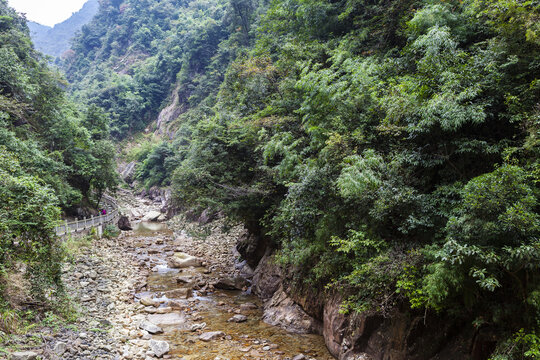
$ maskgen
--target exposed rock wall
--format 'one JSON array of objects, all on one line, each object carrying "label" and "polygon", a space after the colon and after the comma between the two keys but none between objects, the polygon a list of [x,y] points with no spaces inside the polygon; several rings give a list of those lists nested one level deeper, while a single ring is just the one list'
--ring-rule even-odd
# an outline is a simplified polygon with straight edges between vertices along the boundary
[{"label": "exposed rock wall", "polygon": [[[416,313],[405,306],[386,318],[376,314],[344,314],[340,312],[343,296],[339,294],[322,294],[309,287],[292,289],[288,275],[274,260],[271,249],[267,247],[264,256],[257,262],[252,281],[252,289],[265,303],[265,320],[271,324],[281,326],[289,331],[321,333],[329,350],[338,360],[418,360],[437,359],[441,360],[462,359],[484,360],[492,349],[489,337],[478,335],[467,321],[447,317],[443,317],[430,313]],[[253,256],[258,257],[261,250],[256,237],[243,235],[237,248],[241,255],[245,257]],[[247,262],[253,264],[253,259],[246,258]]]}]

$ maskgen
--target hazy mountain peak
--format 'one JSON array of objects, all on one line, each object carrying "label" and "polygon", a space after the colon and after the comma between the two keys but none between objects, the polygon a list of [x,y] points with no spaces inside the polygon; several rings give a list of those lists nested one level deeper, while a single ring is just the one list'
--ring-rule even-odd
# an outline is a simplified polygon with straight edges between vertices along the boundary
[{"label": "hazy mountain peak", "polygon": [[46,26],[32,21],[28,21],[28,25],[30,29],[31,37],[37,49],[45,54],[57,57],[70,48],[70,41],[79,30],[86,24],[97,14],[99,7],[99,0],[88,0],[78,12],[73,13],[71,17],[53,27]]}]

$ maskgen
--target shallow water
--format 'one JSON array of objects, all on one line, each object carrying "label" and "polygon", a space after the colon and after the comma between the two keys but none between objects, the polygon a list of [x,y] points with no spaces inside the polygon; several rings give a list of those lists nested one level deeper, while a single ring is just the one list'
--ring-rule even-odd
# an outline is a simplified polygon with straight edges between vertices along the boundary
[{"label": "shallow water", "polygon": [[[211,279],[212,275],[204,268],[172,269],[167,266],[165,253],[159,252],[149,256],[155,265],[147,280],[147,290],[140,293],[136,297],[153,296],[161,302],[160,309],[165,310],[173,307],[173,311],[163,315],[149,315],[166,333],[153,338],[167,340],[171,346],[170,354],[173,359],[200,360],[284,359],[291,358],[301,353],[319,360],[327,360],[334,359],[326,349],[323,338],[317,335],[302,335],[289,333],[277,327],[268,325],[261,320],[263,315],[262,305],[258,297],[239,291],[201,291],[193,289],[188,299],[164,295],[163,292],[173,290],[191,288],[193,284],[177,283],[178,277],[196,280],[202,278]],[[147,223],[138,223],[134,231],[136,236],[172,235],[165,224]],[[225,338],[206,342],[199,340],[199,334],[209,331],[224,331]],[[227,322],[235,314],[247,315],[248,321],[241,323]],[[190,331],[192,324],[206,324],[204,330]],[[243,304],[254,304],[258,307],[253,309],[239,308]],[[154,250],[160,246],[151,245]],[[146,239],[141,239],[141,244]]]},{"label": "shallow water", "polygon": [[134,225],[133,228],[134,235],[139,236],[151,236],[156,234],[156,233],[172,235],[172,231],[168,229],[167,225],[165,223],[153,222],[139,222]]}]

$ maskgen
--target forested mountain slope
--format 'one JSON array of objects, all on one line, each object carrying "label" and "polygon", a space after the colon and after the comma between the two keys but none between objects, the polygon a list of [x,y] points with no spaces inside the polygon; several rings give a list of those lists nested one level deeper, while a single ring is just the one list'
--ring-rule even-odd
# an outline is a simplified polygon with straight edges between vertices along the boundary
[{"label": "forested mountain slope", "polygon": [[[320,296],[340,292],[345,295],[344,311],[391,316],[396,310],[415,315],[438,314],[464,324],[475,334],[492,334],[477,358],[518,359],[538,357],[540,309],[540,218],[538,214],[540,95],[540,10],[537,2],[511,0],[421,1],[369,1],[275,0],[271,3],[242,0],[123,0],[105,0],[98,16],[83,29],[64,65],[76,99],[101,107],[111,116],[113,133],[120,139],[149,127],[166,133],[165,142],[145,145],[134,155],[139,161],[137,176],[143,186],[172,186],[178,206],[200,209],[211,207],[245,223],[251,232],[276,247],[279,261],[294,274],[293,283],[315,288]],[[437,349],[427,350],[423,358],[437,355]]]},{"label": "forested mountain slope", "polygon": [[43,25],[30,21],[28,22],[31,38],[37,50],[53,57],[59,57],[70,48],[70,42],[78,31],[93,18],[98,11],[99,7],[99,0],[90,0],[77,12],[73,13],[71,17],[53,27]]},{"label": "forested mountain slope", "polygon": [[99,194],[116,185],[116,174],[113,165],[114,148],[109,139],[107,120],[102,111],[96,107],[78,108],[68,100],[62,88],[67,84],[60,74],[48,68],[47,63],[43,56],[33,48],[26,21],[7,5],[6,0],[0,0],[0,316],[6,306],[5,289],[10,286],[7,276],[12,270],[23,268],[32,282],[35,300],[40,303],[52,300],[57,293],[48,291],[50,285],[58,291],[62,252],[53,230],[60,218],[61,212],[72,213],[83,203],[88,203],[93,193]]}]

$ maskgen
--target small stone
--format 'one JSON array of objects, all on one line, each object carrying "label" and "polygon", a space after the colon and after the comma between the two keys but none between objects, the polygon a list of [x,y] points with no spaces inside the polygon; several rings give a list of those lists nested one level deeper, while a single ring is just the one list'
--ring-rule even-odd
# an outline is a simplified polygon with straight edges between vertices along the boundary
[{"label": "small stone", "polygon": [[295,360],[307,360],[307,357],[305,355],[301,354],[297,355],[292,359]]},{"label": "small stone", "polygon": [[247,321],[247,316],[239,314],[235,315],[226,321],[230,322],[241,323]]},{"label": "small stone", "polygon": [[192,325],[191,324],[190,330],[193,331],[201,330],[205,328],[206,328],[207,324],[205,323],[196,323]]},{"label": "small stone", "polygon": [[256,304],[252,303],[243,303],[245,304],[241,304],[240,307],[241,310],[253,310],[258,308],[258,306]]}]

